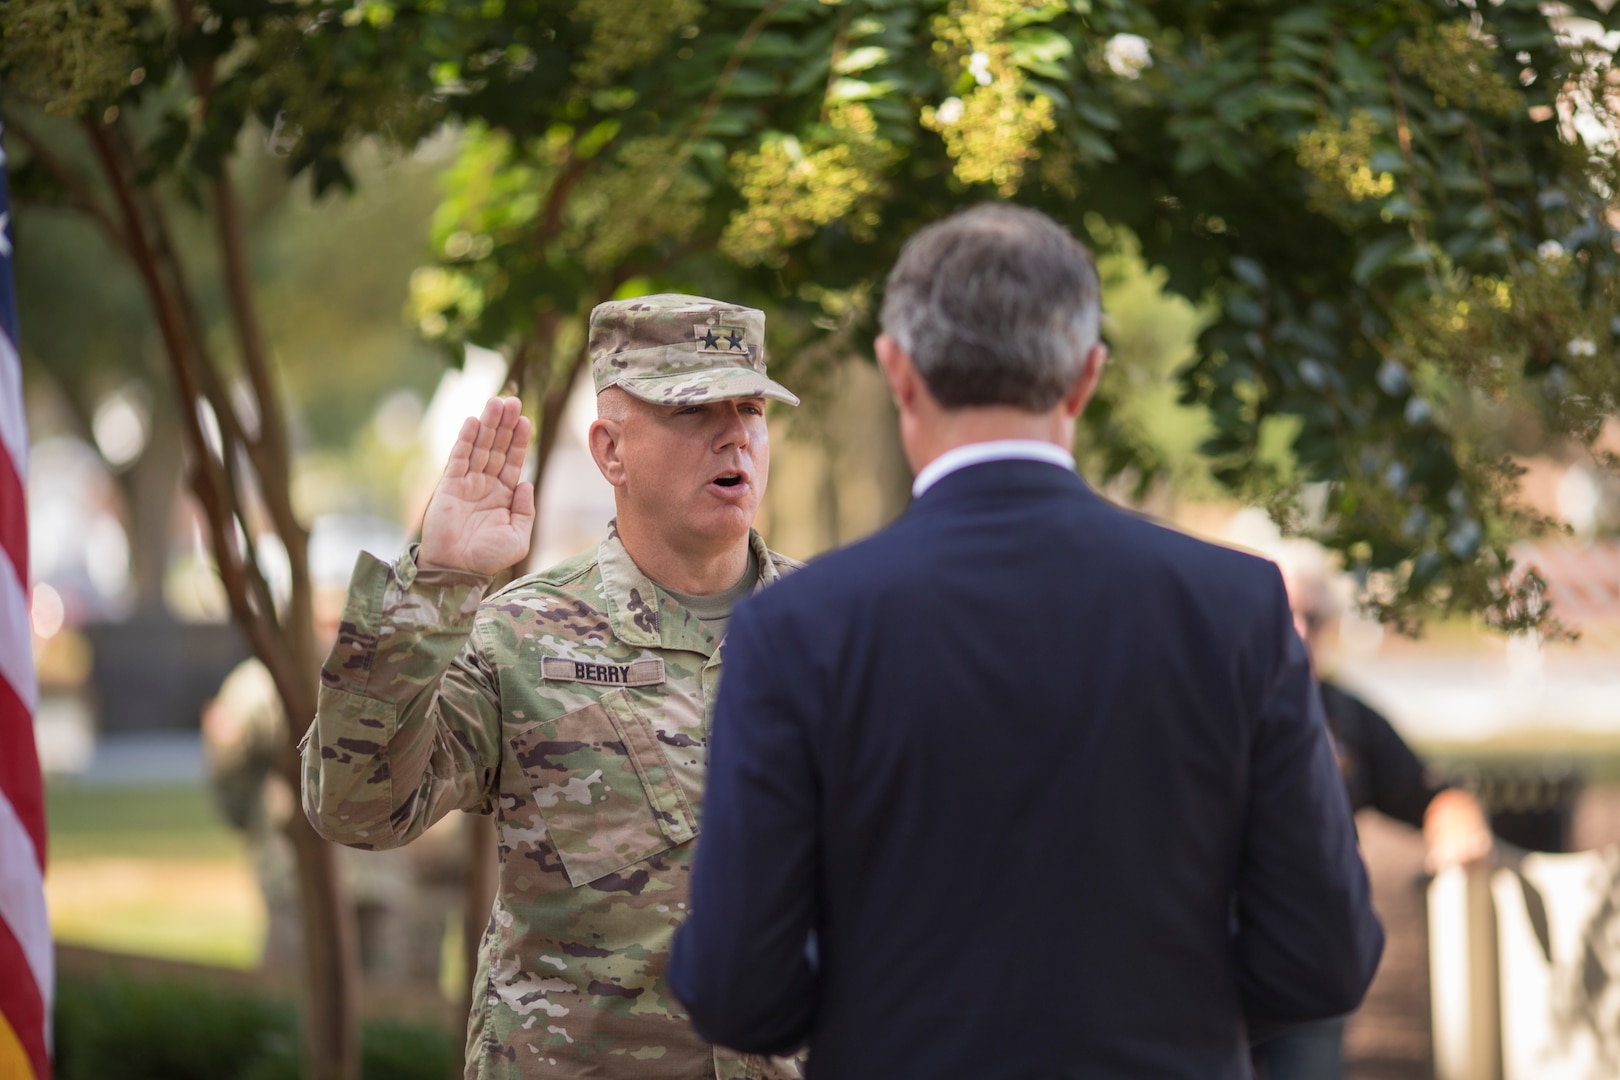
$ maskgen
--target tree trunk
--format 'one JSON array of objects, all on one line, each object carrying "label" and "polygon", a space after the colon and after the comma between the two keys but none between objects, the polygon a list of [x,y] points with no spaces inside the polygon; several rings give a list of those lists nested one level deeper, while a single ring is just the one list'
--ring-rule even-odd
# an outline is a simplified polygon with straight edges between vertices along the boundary
[{"label": "tree trunk", "polygon": [[354,974],[355,936],[352,909],[338,877],[334,846],[319,837],[301,812],[292,814],[287,828],[295,854],[303,920],[305,992],[302,1003],[305,1074],[311,1080],[353,1080],[360,1075],[360,1051],[357,1024],[358,1006]]},{"label": "tree trunk", "polygon": [[181,491],[183,439],[169,409],[154,403],[150,438],[143,452],[122,479],[129,504],[130,523],[131,579],[136,614],[161,612],[165,608],[163,590],[177,501]]},{"label": "tree trunk", "polygon": [[462,940],[465,981],[459,1001],[459,1022],[467,1022],[481,988],[476,984],[479,951],[491,917],[498,882],[499,866],[498,839],[494,814],[468,814],[466,835],[467,855],[463,883],[463,927]]},{"label": "tree trunk", "polygon": [[545,469],[555,445],[561,421],[574,386],[584,366],[585,351],[581,349],[566,371],[549,386],[543,388],[536,431],[535,460],[536,464],[535,481],[536,513],[531,541],[531,557],[540,548],[540,531],[543,525],[543,518],[539,512],[539,501]]},{"label": "tree trunk", "polygon": [[[313,716],[318,683],[306,555],[307,534],[291,512],[287,443],[279,405],[274,401],[246,272],[246,255],[227,179],[221,181],[215,212],[239,345],[258,400],[257,430],[245,431],[208,342],[156,192],[137,186],[138,152],[119,130],[89,120],[83,126],[118,208],[125,245],[156,316],[175,388],[191,484],[207,520],[215,561],[236,620],[274,680],[294,740]],[[304,1040],[306,1075],[314,1080],[357,1080],[359,1069],[356,948],[352,917],[336,872],[332,847],[317,836],[302,814],[294,814],[287,827],[299,873],[306,978]],[[264,510],[286,550],[292,569],[292,594],[284,612],[277,612],[249,534],[255,508]],[[277,765],[296,791],[300,780],[297,754],[291,740]],[[218,424],[212,439],[205,432],[200,411],[206,404]],[[265,503],[262,508],[248,504],[250,482]]]},{"label": "tree trunk", "polygon": [[[284,414],[269,367],[269,350],[259,322],[240,210],[228,165],[215,178],[215,226],[235,336],[258,414],[257,431],[245,433],[244,448],[251,461],[270,522],[287,555],[290,590],[278,622],[273,612],[264,613],[276,626],[296,681],[277,675],[277,688],[288,722],[288,743],[282,771],[293,791],[299,791],[303,774],[296,748],[315,715],[320,660],[315,649],[313,596],[308,567],[308,533],[292,507],[290,454]],[[360,1066],[357,1005],[358,954],[352,907],[337,876],[333,847],[318,836],[302,813],[293,815],[288,828],[298,859],[307,987],[304,1032],[307,1070],[317,1080],[356,1080]]]}]

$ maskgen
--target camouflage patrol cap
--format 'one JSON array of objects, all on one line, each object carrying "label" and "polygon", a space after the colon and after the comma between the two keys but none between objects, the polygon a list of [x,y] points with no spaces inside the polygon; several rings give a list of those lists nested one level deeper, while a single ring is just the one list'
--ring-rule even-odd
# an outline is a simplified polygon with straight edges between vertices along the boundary
[{"label": "camouflage patrol cap", "polygon": [[763,311],[696,296],[680,294],[658,294],[597,305],[590,316],[589,351],[596,393],[617,385],[636,397],[655,404],[670,405],[759,396],[798,406],[799,398],[766,376]]}]

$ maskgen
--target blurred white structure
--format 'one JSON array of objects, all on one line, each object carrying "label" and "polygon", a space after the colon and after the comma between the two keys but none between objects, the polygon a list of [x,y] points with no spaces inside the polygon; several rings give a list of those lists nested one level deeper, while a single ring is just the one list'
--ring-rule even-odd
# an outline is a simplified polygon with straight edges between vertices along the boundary
[{"label": "blurred white structure", "polygon": [[55,629],[100,619],[116,618],[124,613],[130,579],[130,549],[126,531],[119,514],[120,494],[96,448],[76,439],[60,437],[41,440],[31,448],[28,467],[29,557],[33,583],[50,585],[60,600],[63,614]]},{"label": "blurred white structure", "polygon": [[1620,1075],[1620,849],[1598,851],[1559,855],[1527,854],[1496,870],[1451,868],[1436,876],[1429,890],[1431,976],[1436,1080],[1611,1080]]},{"label": "blurred white structure", "polygon": [[448,369],[443,375],[422,417],[420,435],[428,459],[433,465],[436,477],[447,458],[462,424],[467,417],[480,414],[488,399],[500,393],[508,366],[506,359],[498,352],[468,344],[461,369]]},{"label": "blurred white structure", "polygon": [[1428,892],[1430,985],[1433,1059],[1436,1080],[1501,1080],[1501,1061],[1496,953],[1496,927],[1488,868],[1453,866],[1439,872],[1431,883]]}]

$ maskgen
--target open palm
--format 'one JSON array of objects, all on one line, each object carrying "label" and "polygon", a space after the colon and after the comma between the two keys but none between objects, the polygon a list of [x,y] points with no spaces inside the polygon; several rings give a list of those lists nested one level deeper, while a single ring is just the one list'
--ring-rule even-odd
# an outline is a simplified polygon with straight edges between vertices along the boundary
[{"label": "open palm", "polygon": [[519,398],[491,398],[480,417],[469,417],[461,428],[444,471],[426,510],[417,560],[420,566],[456,569],[492,575],[524,559],[529,551],[535,514],[533,483],[519,480],[531,431],[531,421],[522,415]]}]

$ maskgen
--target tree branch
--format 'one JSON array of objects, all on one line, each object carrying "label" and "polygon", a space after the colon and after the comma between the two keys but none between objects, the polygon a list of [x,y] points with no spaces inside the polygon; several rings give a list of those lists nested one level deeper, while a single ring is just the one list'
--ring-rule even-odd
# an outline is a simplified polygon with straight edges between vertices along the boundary
[{"label": "tree branch", "polygon": [[28,128],[13,116],[7,119],[7,129],[25,145],[32,156],[68,195],[70,203],[88,216],[99,226],[113,246],[133,258],[133,254],[129,240],[112,216],[97,200],[88,183]]},{"label": "tree branch", "polygon": [[1511,242],[1503,213],[1498,202],[1478,128],[1472,116],[1465,114],[1465,121],[1475,165],[1484,187],[1487,204],[1492,214],[1497,237],[1508,247],[1507,260],[1510,270],[1514,277],[1519,277],[1518,263],[1511,256]]},{"label": "tree branch", "polygon": [[[274,529],[284,545],[290,566],[288,608],[282,626],[290,634],[297,667],[310,669],[311,678],[298,680],[297,687],[312,685],[315,662],[313,632],[313,598],[307,570],[308,532],[300,521],[290,499],[290,454],[283,411],[271,379],[270,362],[248,268],[248,259],[239,206],[229,168],[226,164],[214,185],[216,229],[233,326],[258,415],[257,438],[245,440],[246,451],[259,478],[258,489]],[[314,714],[314,701],[306,692],[285,701],[289,715]]]},{"label": "tree branch", "polygon": [[829,66],[828,75],[824,89],[819,119],[823,125],[829,121],[829,109],[828,100],[837,79],[837,65],[842,58],[848,45],[847,33],[853,9],[846,8],[840,19],[829,57]]},{"label": "tree branch", "polygon": [[[256,487],[275,533],[280,537],[290,564],[288,609],[280,624],[290,636],[296,666],[312,669],[316,661],[312,634],[313,602],[307,570],[307,533],[290,502],[290,454],[283,411],[271,379],[268,351],[251,283],[240,205],[228,162],[222,162],[213,184],[216,232],[231,318],[240,357],[253,397],[258,426],[251,437],[237,431],[258,480]],[[211,55],[205,55],[190,67],[192,81],[198,92],[198,119],[206,119],[217,83],[217,65]],[[312,681],[301,678],[281,691],[289,715],[313,714],[314,702],[303,689]],[[273,601],[255,559],[251,563],[251,582],[274,618]],[[176,0],[176,15],[182,34],[194,26],[195,16],[190,0]],[[234,410],[234,405],[225,400],[215,406]]]},{"label": "tree branch", "polygon": [[1344,32],[1343,26],[1336,24],[1324,53],[1322,62],[1319,68],[1314,90],[1319,116],[1325,117],[1327,113],[1326,91],[1329,77],[1335,64],[1335,52]]},{"label": "tree branch", "polygon": [[[1413,208],[1412,229],[1415,242],[1430,256],[1429,245],[1422,219],[1422,207],[1417,180],[1417,170],[1408,116],[1396,74],[1391,66],[1385,62],[1384,69],[1396,113],[1398,143],[1407,166],[1407,182],[1408,196]],[[1426,273],[1431,289],[1438,292],[1440,287],[1431,257],[1425,261]]]},{"label": "tree branch", "polygon": [[[522,336],[515,348],[508,364],[507,374],[502,383],[504,392],[521,399],[524,395],[527,377],[528,356],[537,333],[532,332]],[[533,317],[537,328],[540,324],[542,319],[546,317],[546,313],[536,309]]]},{"label": "tree branch", "polygon": [[[148,235],[127,159],[107,129],[91,120],[82,124],[125,220],[131,256],[158,318],[160,333],[182,399],[181,420],[192,455],[189,482],[204,511],[217,564],[233,613],[278,685],[292,675],[290,659],[274,633],[274,607],[266,605],[269,593],[250,550],[236,552],[236,525],[245,520],[232,474],[230,444],[225,442],[218,459],[212,453],[197,410],[200,403],[208,401],[221,425],[222,442],[232,417],[220,414],[203,385],[213,373],[205,358],[192,352],[200,333],[185,325],[188,316],[161,270],[162,251],[170,245],[165,235]],[[161,230],[161,220],[152,222],[154,230]],[[257,612],[251,598],[259,601]]]},{"label": "tree branch", "polygon": [[270,381],[268,353],[250,278],[239,204],[229,169],[224,168],[214,184],[216,237],[221,257],[226,293],[242,361],[254,394],[259,423],[256,441],[266,447],[277,464],[286,465],[288,450],[280,402]]},{"label": "tree branch", "polygon": [[694,131],[700,133],[705,130],[719,106],[724,93],[738,70],[747,51],[762,32],[769,19],[786,4],[786,0],[772,0],[751,22],[739,39],[706,103]]},{"label": "tree branch", "polygon": [[606,146],[599,149],[591,159],[580,158],[574,152],[575,144],[570,144],[568,156],[548,194],[546,204],[539,218],[540,224],[536,234],[540,243],[544,244],[555,238],[560,231],[565,204],[572,191],[589,170],[591,162],[599,158]]},{"label": "tree branch", "polygon": [[[169,279],[168,289],[179,308],[190,343],[198,399],[208,402],[219,428],[223,469],[221,475],[226,509],[239,520],[245,533],[250,537],[254,531],[240,487],[236,469],[239,461],[252,465],[249,475],[261,479],[255,488],[267,509],[265,473],[254,459],[257,444],[246,436],[240,415],[224,381],[211,359],[203,329],[203,321],[172,239],[166,213],[156,193],[148,187],[125,186],[150,223],[149,247],[158,271]],[[273,596],[251,544],[242,556],[242,568],[247,584],[247,595],[274,629],[282,627]],[[123,122],[114,125],[108,146],[115,155],[120,155],[131,176],[139,171],[138,152]]]}]

